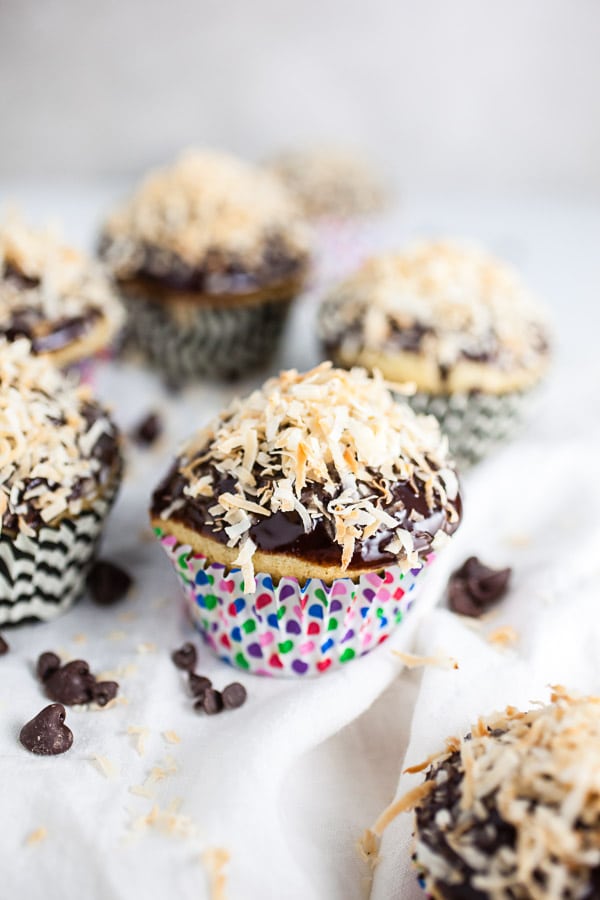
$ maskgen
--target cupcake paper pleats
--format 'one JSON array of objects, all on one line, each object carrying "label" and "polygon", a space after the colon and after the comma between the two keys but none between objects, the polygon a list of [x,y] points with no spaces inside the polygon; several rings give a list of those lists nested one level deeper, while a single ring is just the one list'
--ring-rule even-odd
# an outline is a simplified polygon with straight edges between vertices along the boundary
[{"label": "cupcake paper pleats", "polygon": [[339,667],[367,653],[385,641],[402,620],[414,602],[418,576],[435,556],[430,553],[421,567],[402,572],[398,566],[389,567],[381,573],[371,572],[354,579],[341,577],[328,586],[318,578],[309,579],[302,585],[294,578],[282,578],[276,585],[269,574],[256,574],[256,592],[245,594],[241,570],[211,562],[171,536],[155,529],[162,545],[173,564],[183,588],[192,618],[207,643],[219,658],[239,668],[256,674],[289,677],[320,674]]},{"label": "cupcake paper pleats", "polygon": [[431,395],[418,392],[412,396],[403,396],[418,414],[432,414],[438,421],[443,432],[447,435],[451,452],[459,467],[466,468],[479,462],[499,445],[511,439],[518,430],[523,420],[530,392],[513,392],[497,395],[479,392],[444,395]]},{"label": "cupcake paper pleats", "polygon": [[0,537],[0,625],[12,624],[31,619],[50,620],[67,610],[84,591],[86,575],[95,555],[105,519],[113,503],[117,490],[116,484],[111,492],[94,500],[89,507],[76,516],[65,517],[55,526],[44,526],[32,537],[19,532],[15,537],[4,532]]},{"label": "cupcake paper pleats", "polygon": [[291,299],[267,300],[254,304],[239,303],[232,306],[209,306],[198,305],[190,310],[185,322],[179,322],[169,311],[167,304],[137,296],[124,297],[129,315],[129,335],[133,345],[170,380],[177,383],[205,375],[227,378],[239,377],[248,371],[265,365],[274,353],[290,309]]}]

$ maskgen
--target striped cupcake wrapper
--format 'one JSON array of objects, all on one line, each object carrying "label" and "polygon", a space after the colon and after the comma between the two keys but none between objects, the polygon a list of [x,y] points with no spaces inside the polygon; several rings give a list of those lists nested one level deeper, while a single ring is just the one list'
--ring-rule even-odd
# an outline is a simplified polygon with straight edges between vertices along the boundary
[{"label": "striped cupcake wrapper", "polygon": [[267,300],[262,303],[219,307],[198,306],[181,322],[171,315],[166,304],[135,296],[125,300],[129,316],[128,329],[130,341],[170,382],[183,383],[204,375],[228,379],[240,377],[250,370],[264,366],[275,352],[291,306],[292,299]]},{"label": "striped cupcake wrapper", "polygon": [[381,573],[372,572],[355,579],[341,578],[328,585],[318,578],[309,579],[302,585],[293,577],[282,578],[276,585],[269,574],[256,574],[256,593],[245,594],[241,571],[213,563],[173,537],[155,530],[179,577],[194,622],[206,642],[221,660],[253,674],[285,677],[316,675],[338,668],[370,651],[386,640],[403,619],[415,600],[418,578],[425,566],[435,558],[432,552],[421,567],[402,572],[398,566],[389,567]]},{"label": "striped cupcake wrapper", "polygon": [[403,397],[417,413],[433,415],[439,421],[442,431],[447,435],[452,455],[460,467],[467,468],[477,463],[499,445],[513,437],[521,425],[529,398],[529,392],[512,392],[500,395],[495,395],[478,392],[447,395],[433,395],[417,392],[414,396]]},{"label": "striped cupcake wrapper", "polygon": [[87,573],[95,554],[105,519],[114,501],[117,491],[117,486],[111,492],[94,500],[90,507],[76,516],[63,518],[57,526],[44,526],[33,538],[20,533],[14,538],[4,532],[0,537],[0,625],[13,624],[30,619],[51,620],[66,610],[83,594]]}]

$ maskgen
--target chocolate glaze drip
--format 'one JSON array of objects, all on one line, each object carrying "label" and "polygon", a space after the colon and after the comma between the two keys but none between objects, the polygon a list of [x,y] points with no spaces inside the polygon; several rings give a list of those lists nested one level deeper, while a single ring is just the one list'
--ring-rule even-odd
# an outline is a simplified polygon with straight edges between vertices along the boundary
[{"label": "chocolate glaze drip", "polygon": [[[260,260],[251,262],[221,251],[217,248],[208,252],[197,266],[192,266],[172,252],[146,243],[138,248],[140,260],[129,277],[147,281],[151,284],[177,291],[187,291],[205,295],[232,295],[249,293],[284,282],[294,281],[303,277],[307,264],[307,254],[291,251],[280,236],[276,235],[267,240],[265,249]],[[107,235],[102,235],[99,246],[99,256],[109,259],[113,240]]]},{"label": "chocolate glaze drip", "polygon": [[[48,319],[40,308],[27,304],[26,299],[23,304],[12,308],[8,322],[0,330],[10,341],[24,337],[30,341],[34,353],[46,353],[59,350],[86,334],[102,316],[101,310],[93,306],[85,307],[78,316],[61,316],[55,319]],[[9,263],[5,265],[1,280],[8,283],[18,290],[29,291],[39,287],[40,280],[25,275],[13,265]]]},{"label": "chocolate glaze drip", "polygon": [[[436,890],[444,900],[488,900],[489,894],[472,886],[472,878],[476,873],[450,846],[443,831],[437,825],[435,819],[438,812],[447,810],[454,821],[458,817],[462,793],[461,788],[463,774],[460,769],[460,753],[454,752],[443,762],[427,771],[427,780],[433,779],[441,768],[447,776],[415,810],[418,838],[432,852],[443,859],[462,876],[460,884],[435,883]],[[495,802],[496,794],[492,793],[482,800],[487,815],[485,819],[479,820],[469,831],[470,844],[484,855],[491,857],[501,847],[515,848],[517,836],[515,827],[501,818]],[[590,883],[583,900],[594,900],[600,897],[600,866],[590,870]],[[490,733],[496,737],[502,736],[503,730],[495,729]],[[543,881],[540,876],[539,883],[543,888]]]},{"label": "chocolate glaze drip", "polygon": [[[388,349],[404,352],[419,353],[425,350],[424,345],[427,337],[436,333],[434,328],[415,323],[403,328],[392,318],[389,322],[389,333],[381,347],[382,350]],[[335,337],[330,337],[322,342],[323,349],[327,355],[336,358],[340,350],[347,344],[353,347],[357,353],[365,349],[365,345],[361,320],[355,319],[338,332]],[[461,349],[457,358],[482,363],[499,363],[503,349],[493,331],[480,351]],[[531,343],[532,352],[542,355],[549,353],[549,345],[546,337],[541,328],[535,328]],[[443,362],[438,362],[438,369],[442,383],[447,381],[453,366]]]},{"label": "chocolate glaze drip", "polygon": [[26,337],[30,342],[34,353],[46,353],[59,350],[85,335],[102,316],[100,310],[91,307],[85,310],[81,315],[70,317],[64,316],[54,320],[47,320],[41,311],[33,308],[22,307],[15,310],[8,325],[4,326],[3,331],[8,340],[14,340],[21,337]]},{"label": "chocolate glaze drip", "polygon": [[[269,553],[283,553],[323,566],[341,566],[342,549],[336,542],[332,523],[324,517],[317,518],[311,531],[307,533],[298,513],[280,511],[268,516],[255,516],[249,534],[259,550]],[[220,522],[215,521],[209,510],[218,500],[219,495],[226,492],[235,493],[236,481],[230,476],[224,476],[206,464],[196,472],[197,477],[206,474],[213,475],[214,493],[209,497],[187,498],[183,492],[188,481],[179,473],[177,461],[153,495],[151,512],[156,518],[176,500],[184,500],[183,505],[169,514],[169,518],[199,533],[225,544],[228,538]],[[452,535],[459,523],[450,523],[444,509],[428,509],[423,490],[416,490],[408,482],[399,482],[389,489],[389,496],[384,498],[385,490],[381,487],[382,507],[397,521],[397,526],[405,529],[413,535],[415,548],[421,556],[426,554],[436,533],[441,530]],[[374,535],[364,541],[356,541],[354,553],[349,564],[348,569],[380,568],[394,564],[398,555],[385,550],[394,536],[393,531],[382,526]],[[321,486],[312,484],[302,491],[301,502],[310,507],[315,498],[326,504],[331,498]],[[461,513],[460,496],[455,503],[460,520]]]}]

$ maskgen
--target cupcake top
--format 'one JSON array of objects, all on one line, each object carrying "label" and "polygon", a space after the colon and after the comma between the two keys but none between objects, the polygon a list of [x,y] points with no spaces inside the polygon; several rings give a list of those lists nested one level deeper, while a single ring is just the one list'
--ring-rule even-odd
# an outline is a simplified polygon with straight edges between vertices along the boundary
[{"label": "cupcake top", "polygon": [[45,524],[53,524],[65,515],[76,515],[114,481],[121,465],[117,431],[104,409],[93,400],[87,386],[78,386],[45,358],[33,356],[25,338],[0,344],[0,525],[3,531],[32,535]]},{"label": "cupcake top", "polygon": [[[479,378],[493,391],[494,375],[500,388],[513,380],[526,382],[538,380],[546,364],[548,349],[545,319],[537,304],[514,270],[477,247],[448,241],[416,242],[401,253],[389,253],[367,260],[356,274],[334,289],[325,300],[321,313],[321,334],[326,349],[342,359],[379,361],[387,377],[414,378],[419,388],[435,390],[446,385],[468,389],[477,388]],[[409,362],[403,367],[402,357],[408,357]],[[431,365],[419,366],[421,360]]]},{"label": "cupcake top", "polygon": [[466,739],[450,739],[447,749],[429,770],[416,807],[417,838],[416,863],[426,871],[427,887],[443,898],[541,898],[558,900],[599,896],[600,880],[600,697],[569,697],[562,688],[554,688],[551,704],[523,713],[509,707],[504,715],[480,720]]},{"label": "cupcake top", "polygon": [[381,211],[385,204],[385,195],[383,187],[376,174],[365,160],[351,152],[339,149],[292,150],[282,154],[269,163],[269,170],[278,176],[298,201],[307,216],[314,219],[326,217],[343,219],[355,216],[364,216]]},{"label": "cupcake top", "polygon": [[107,219],[101,241],[101,252],[119,279],[144,278],[153,279],[176,288],[192,290],[208,294],[242,293],[279,282],[297,279],[304,274],[308,256],[308,234],[293,200],[276,178],[260,169],[226,154],[204,151],[187,151],[172,165],[151,172],[127,201]]},{"label": "cupcake top", "polygon": [[25,336],[30,342],[34,352],[52,354],[59,364],[74,362],[103,348],[109,343],[123,322],[123,311],[106,278],[94,262],[78,251],[62,242],[51,229],[37,229],[30,227],[15,216],[9,216],[0,226],[0,334],[10,340]]},{"label": "cupcake top", "polygon": [[415,415],[406,404],[395,401],[380,377],[371,377],[363,370],[343,371],[324,363],[306,374],[285,371],[243,400],[237,400],[184,447],[170,473],[154,494],[152,512],[156,525],[179,524],[236,550],[235,564],[242,568],[246,584],[252,584],[254,552],[281,553],[340,569],[341,573],[399,564],[406,568],[420,565],[419,557],[457,528],[461,512],[457,478],[435,419]]}]

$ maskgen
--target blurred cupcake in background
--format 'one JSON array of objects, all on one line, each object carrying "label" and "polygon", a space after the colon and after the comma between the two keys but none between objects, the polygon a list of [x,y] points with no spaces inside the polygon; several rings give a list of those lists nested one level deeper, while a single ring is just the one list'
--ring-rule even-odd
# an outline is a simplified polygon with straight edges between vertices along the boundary
[{"label": "blurred cupcake in background", "polygon": [[31,619],[51,619],[69,607],[83,591],[88,570],[94,556],[104,523],[120,484],[122,465],[119,433],[105,409],[94,400],[88,386],[76,384],[74,379],[64,374],[45,357],[32,355],[28,341],[20,339],[8,344],[3,338],[0,345],[0,521],[0,625]]},{"label": "blurred cupcake in background", "polygon": [[222,659],[257,674],[290,675],[317,674],[344,664],[376,647],[398,626],[415,598],[418,577],[461,522],[461,502],[455,470],[435,419],[417,416],[405,403],[396,402],[379,377],[372,378],[363,370],[339,371],[325,363],[304,375],[292,370],[270,380],[244,400],[237,400],[184,446],[169,473],[154,493],[151,511],[153,525],[183,585],[192,616],[210,646]]},{"label": "blurred cupcake in background", "polygon": [[0,224],[0,336],[10,341],[26,337],[34,353],[46,356],[61,368],[79,364],[106,351],[117,336],[124,322],[124,311],[110,284],[97,263],[69,245],[63,243],[51,229],[38,229],[28,226],[16,214],[10,214]]},{"label": "blurred cupcake in background", "polygon": [[482,458],[495,444],[511,436],[522,417],[524,400],[545,374],[549,361],[548,331],[545,316],[515,271],[477,247],[449,241],[417,242],[398,254],[387,253],[368,260],[356,273],[326,295],[319,314],[319,334],[324,352],[339,366],[363,365],[370,370],[378,369],[389,382],[411,382],[417,391],[409,400],[415,411],[434,414],[447,434],[453,454],[459,463],[470,465]]},{"label": "blurred cupcake in background", "polygon": [[371,223],[390,206],[392,191],[378,172],[374,164],[350,148],[336,147],[314,147],[283,152],[269,162],[268,167],[284,184],[293,195],[314,226],[316,235],[316,280],[319,285],[328,285],[332,280],[345,277],[365,256],[371,243]]},{"label": "blurred cupcake in background", "polygon": [[295,203],[281,183],[269,173],[226,154],[206,151],[187,151],[172,165],[151,172],[128,200],[105,221],[99,251],[117,280],[129,313],[130,333],[133,341],[151,363],[159,367],[171,382],[183,382],[199,376],[237,377],[258,366],[265,366],[276,348],[292,301],[304,287],[309,259],[309,234]]}]

